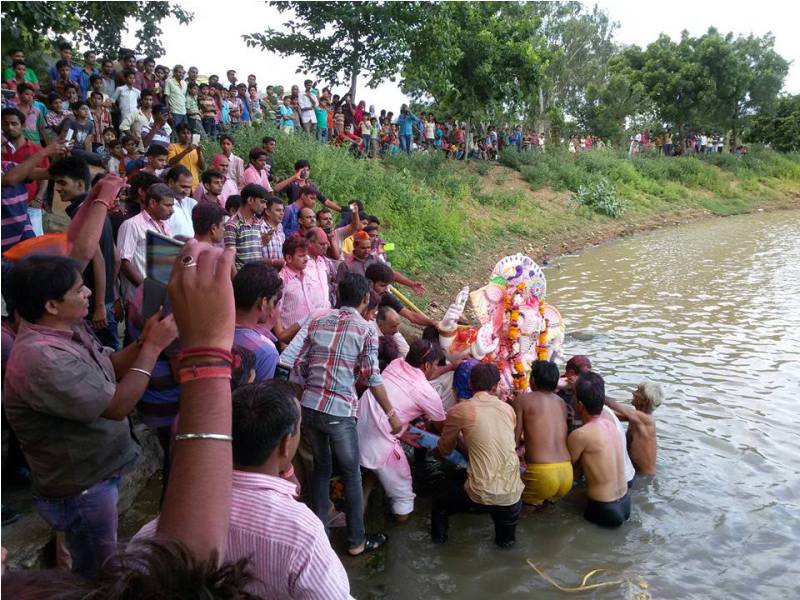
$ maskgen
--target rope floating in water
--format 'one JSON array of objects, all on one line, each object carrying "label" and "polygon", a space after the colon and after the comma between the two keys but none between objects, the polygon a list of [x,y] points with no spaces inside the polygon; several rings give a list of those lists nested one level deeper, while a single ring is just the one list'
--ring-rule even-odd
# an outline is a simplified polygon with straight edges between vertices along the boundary
[{"label": "rope floating in water", "polygon": [[[532,569],[546,581],[562,592],[571,593],[577,593],[600,588],[627,584],[631,586],[633,585],[629,579],[624,577],[622,579],[592,583],[588,583],[591,578],[599,573],[606,572],[610,573],[611,571],[607,569],[596,569],[591,571],[584,576],[579,586],[573,587],[564,586],[560,584],[541,570],[528,558],[527,562]],[[634,600],[650,600],[650,595],[645,591],[641,591],[634,595]],[[643,578],[639,576],[637,584],[640,590],[646,590],[648,586]]]}]

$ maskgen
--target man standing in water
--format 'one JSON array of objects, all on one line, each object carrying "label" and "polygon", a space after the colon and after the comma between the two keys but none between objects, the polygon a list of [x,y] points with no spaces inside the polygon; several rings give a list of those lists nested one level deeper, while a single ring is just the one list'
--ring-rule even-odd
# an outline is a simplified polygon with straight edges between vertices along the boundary
[{"label": "man standing in water", "polygon": [[522,497],[523,503],[540,507],[546,501],[557,501],[571,490],[573,482],[573,470],[567,443],[567,406],[554,392],[559,380],[558,367],[551,361],[535,361],[532,366],[532,391],[522,395],[515,401],[516,423],[516,440],[519,445],[524,431],[526,470],[522,477],[525,487]]},{"label": "man standing in water", "polygon": [[627,444],[629,455],[638,475],[655,475],[657,447],[655,422],[652,413],[661,403],[663,398],[663,392],[659,383],[645,382],[640,384],[633,393],[632,407],[606,398],[606,404],[623,421],[627,420],[629,424],[627,434]]},{"label": "man standing in water", "polygon": [[580,375],[575,386],[577,409],[584,424],[569,435],[568,446],[573,464],[580,462],[587,481],[588,503],[583,516],[588,520],[604,527],[618,527],[630,517],[631,501],[624,472],[623,449],[617,430],[611,421],[601,417],[605,399],[605,390],[603,378],[596,373],[589,371]]}]

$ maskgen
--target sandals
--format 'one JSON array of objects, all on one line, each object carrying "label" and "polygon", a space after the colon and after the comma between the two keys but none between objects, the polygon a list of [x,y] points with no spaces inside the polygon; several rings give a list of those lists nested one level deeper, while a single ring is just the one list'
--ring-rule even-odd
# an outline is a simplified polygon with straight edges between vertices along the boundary
[{"label": "sandals", "polygon": [[374,551],[383,546],[388,540],[388,536],[384,534],[366,534],[363,550],[357,552],[353,552],[353,549],[348,549],[348,554],[351,556],[358,556],[362,554]]}]

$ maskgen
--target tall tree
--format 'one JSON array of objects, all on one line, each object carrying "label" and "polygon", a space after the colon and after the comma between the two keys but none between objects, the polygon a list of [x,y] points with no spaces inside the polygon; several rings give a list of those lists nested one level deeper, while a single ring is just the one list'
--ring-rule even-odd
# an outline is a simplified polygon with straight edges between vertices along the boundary
[{"label": "tall tree", "polygon": [[724,36],[711,27],[707,33],[695,41],[696,60],[705,70],[713,84],[713,88],[706,99],[706,111],[711,122],[732,132],[730,143],[735,147],[742,117],[757,112],[770,110],[774,105],[788,72],[789,63],[774,51],[774,37],[770,34],[760,37],[751,36],[734,38],[732,32]]},{"label": "tall tree", "polygon": [[58,38],[68,39],[102,54],[115,55],[121,44],[121,36],[128,28],[129,18],[136,24],[137,52],[157,57],[163,55],[164,50],[159,39],[162,31],[159,25],[165,18],[174,17],[183,24],[188,24],[194,16],[178,5],[163,1],[142,1],[96,2],[72,1],[48,2],[10,1],[1,3],[3,46],[18,45],[27,49],[45,48]]},{"label": "tall tree", "polygon": [[242,35],[248,46],[276,52],[283,56],[298,55],[303,59],[297,72],[314,73],[335,86],[349,83],[351,95],[355,98],[359,75],[368,75],[367,87],[374,88],[386,79],[392,79],[398,72],[404,49],[402,42],[407,13],[413,10],[413,3],[367,2],[317,2],[292,1],[288,2],[268,2],[281,13],[290,12],[293,16],[282,25],[288,31],[279,31],[269,27],[264,33]]},{"label": "tall tree", "polygon": [[626,75],[633,83],[641,86],[659,118],[664,122],[672,124],[681,132],[687,124],[698,122],[706,109],[704,102],[709,96],[713,87],[706,71],[696,58],[695,49],[695,41],[684,30],[680,42],[675,43],[664,33],[644,50],[634,46],[625,49],[620,60],[615,65],[617,73]]},{"label": "tall tree", "polygon": [[507,107],[530,95],[540,80],[544,55],[546,51],[544,37],[535,34],[540,22],[538,15],[527,4],[496,2],[449,2],[416,6],[416,27],[412,36],[408,36],[409,55],[401,71],[401,89],[415,98],[432,97],[442,110],[467,121],[467,141],[471,125],[475,120],[501,106]]},{"label": "tall tree", "polygon": [[601,87],[607,76],[609,61],[618,50],[612,36],[619,25],[610,19],[607,13],[595,5],[591,10],[579,2],[535,2],[530,5],[541,17],[540,33],[546,36],[549,54],[540,83],[533,98],[529,99],[527,112],[535,120],[545,120],[547,114],[555,111],[576,116],[585,98],[584,94],[590,86]]}]

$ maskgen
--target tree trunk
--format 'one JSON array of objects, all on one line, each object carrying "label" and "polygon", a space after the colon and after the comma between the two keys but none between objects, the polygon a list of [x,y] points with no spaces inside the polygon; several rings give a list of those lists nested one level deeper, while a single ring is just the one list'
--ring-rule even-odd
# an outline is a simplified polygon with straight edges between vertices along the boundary
[{"label": "tree trunk", "polygon": [[352,98],[354,105],[357,105],[356,94],[357,81],[360,70],[360,65],[357,57],[354,57],[351,72],[351,81],[350,88],[349,92]]},{"label": "tree trunk", "polygon": [[465,149],[464,160],[467,161],[471,147],[470,143],[471,139],[471,123],[469,119],[467,119],[465,127]]},{"label": "tree trunk", "polygon": [[729,147],[732,153],[737,146],[737,130],[738,114],[738,110],[735,110],[734,112],[732,124],[732,134],[731,139],[729,142]]}]

